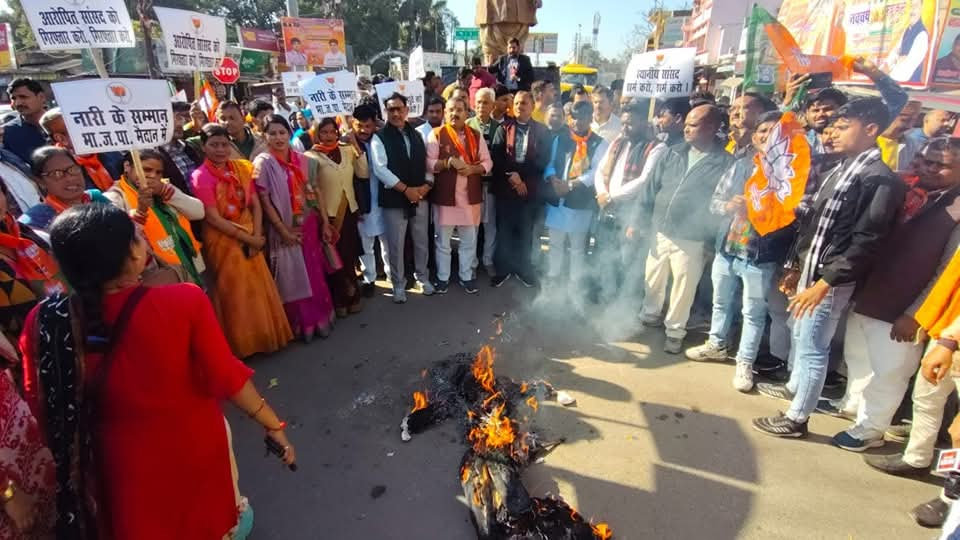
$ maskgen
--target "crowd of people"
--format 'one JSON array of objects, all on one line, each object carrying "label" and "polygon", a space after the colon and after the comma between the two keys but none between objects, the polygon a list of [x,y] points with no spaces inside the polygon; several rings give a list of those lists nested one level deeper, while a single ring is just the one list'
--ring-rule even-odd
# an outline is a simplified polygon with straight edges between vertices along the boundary
[{"label": "crowd of people", "polygon": [[[903,454],[865,456],[869,466],[896,475],[926,474],[931,465],[947,398],[957,386],[950,365],[960,339],[960,139],[947,137],[955,119],[949,112],[923,109],[872,63],[858,59],[853,68],[871,79],[882,97],[851,98],[834,87],[807,92],[808,77],[792,77],[781,99],[748,91],[725,105],[707,94],[657,101],[620,97],[619,86],[572,90],[561,104],[554,81],[536,79],[517,42],[490,70],[476,62],[448,86],[428,72],[423,118],[412,118],[406,95],[379,96],[362,84],[352,116],[318,119],[283,100],[224,101],[209,115],[197,104],[174,102],[173,141],[135,154],[76,155],[62,117],[42,85],[24,77],[8,86],[16,113],[5,122],[0,157],[0,266],[6,285],[0,311],[0,351],[17,377],[0,377],[0,492],[4,538],[243,538],[249,528],[249,506],[239,493],[229,431],[218,404],[228,400],[263,426],[285,464],[296,460],[282,421],[253,387],[244,359],[331,334],[337,321],[360,312],[383,274],[393,303],[404,304],[411,289],[425,296],[449,293],[452,281],[469,296],[481,292],[481,271],[495,288],[511,280],[568,302],[577,313],[612,312],[636,331],[665,333],[663,350],[696,361],[734,361],[732,387],[790,402],[786,412],[753,420],[753,428],[776,437],[805,437],[814,412],[847,418],[853,423],[831,440],[838,448],[858,452],[883,445],[885,437],[910,440]],[[803,145],[810,169],[800,194],[781,184],[774,198],[749,189],[758,176],[773,185],[782,145],[769,144],[771,136]],[[942,525],[948,500],[939,497],[914,509],[918,523]],[[710,319],[705,343],[686,342],[692,314],[700,310]],[[789,200],[797,200],[775,226],[759,226],[757,216],[775,215]],[[846,373],[842,400],[822,399],[823,389],[842,385]],[[912,396],[912,424],[894,426]]]}]

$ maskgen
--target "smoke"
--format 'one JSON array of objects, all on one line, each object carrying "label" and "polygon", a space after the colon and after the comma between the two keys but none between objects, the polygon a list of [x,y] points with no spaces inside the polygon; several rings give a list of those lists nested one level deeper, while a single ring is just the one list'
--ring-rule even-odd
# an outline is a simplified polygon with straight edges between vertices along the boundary
[{"label": "smoke", "polygon": [[[625,211],[618,211],[608,206],[594,222],[594,226],[582,245],[568,238],[563,247],[563,257],[556,257],[556,242],[543,242],[543,279],[540,290],[530,306],[533,315],[547,321],[574,322],[597,334],[605,341],[621,341],[631,337],[641,330],[640,317],[644,287],[644,270],[648,247],[647,238],[639,235],[627,239],[626,226],[630,221],[624,217]],[[575,262],[577,249],[582,253],[583,264],[579,265]],[[551,263],[559,263],[560,268],[550,268]],[[543,232],[548,235],[552,232],[547,228]]]}]

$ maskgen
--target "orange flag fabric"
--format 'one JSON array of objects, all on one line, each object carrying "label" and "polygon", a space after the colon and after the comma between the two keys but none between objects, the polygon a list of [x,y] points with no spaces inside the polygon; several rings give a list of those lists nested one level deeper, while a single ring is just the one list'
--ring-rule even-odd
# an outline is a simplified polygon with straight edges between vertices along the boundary
[{"label": "orange flag fabric", "polygon": [[201,87],[200,95],[198,100],[201,108],[207,115],[209,122],[217,122],[216,113],[219,106],[219,101],[213,88],[209,81],[204,81]]},{"label": "orange flag fabric", "polygon": [[801,50],[796,40],[787,28],[771,16],[764,26],[773,47],[790,72],[806,74],[826,72],[832,72],[834,80],[848,80],[851,75],[854,58],[848,55],[834,56],[805,54]]},{"label": "orange flag fabric", "polygon": [[748,219],[758,233],[763,236],[788,226],[796,219],[795,210],[803,197],[811,166],[811,150],[803,128],[794,112],[786,112],[779,123],[770,131],[764,152],[758,153],[754,158],[755,166],[753,176],[745,183],[745,194]]}]

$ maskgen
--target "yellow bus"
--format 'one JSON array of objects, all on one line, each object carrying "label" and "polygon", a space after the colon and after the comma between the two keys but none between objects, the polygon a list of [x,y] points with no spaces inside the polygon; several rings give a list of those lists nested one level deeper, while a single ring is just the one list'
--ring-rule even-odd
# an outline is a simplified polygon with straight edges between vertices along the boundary
[{"label": "yellow bus", "polygon": [[598,76],[598,69],[580,64],[568,64],[560,67],[560,84],[561,92],[566,92],[571,90],[573,86],[579,84],[583,85],[588,92],[592,92],[593,87],[597,84]]}]

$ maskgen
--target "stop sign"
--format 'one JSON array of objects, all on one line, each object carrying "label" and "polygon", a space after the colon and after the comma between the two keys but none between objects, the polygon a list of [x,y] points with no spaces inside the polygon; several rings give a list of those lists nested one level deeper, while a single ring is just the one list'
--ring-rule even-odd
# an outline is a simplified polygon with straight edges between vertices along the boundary
[{"label": "stop sign", "polygon": [[239,66],[236,61],[229,57],[224,56],[221,60],[219,66],[213,70],[213,76],[221,83],[225,85],[230,85],[234,84],[238,81],[240,74]]}]

